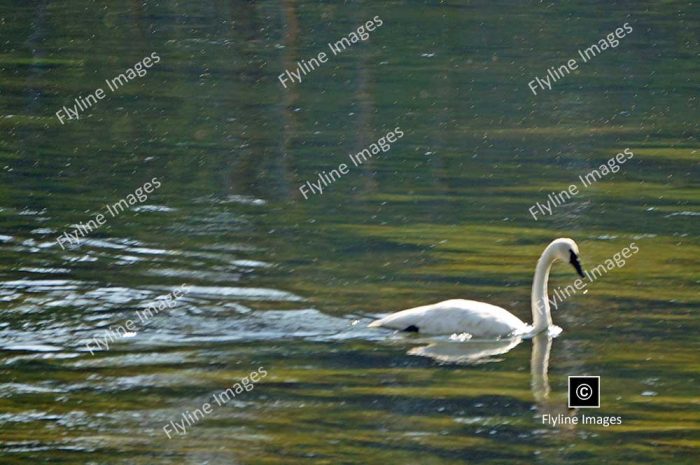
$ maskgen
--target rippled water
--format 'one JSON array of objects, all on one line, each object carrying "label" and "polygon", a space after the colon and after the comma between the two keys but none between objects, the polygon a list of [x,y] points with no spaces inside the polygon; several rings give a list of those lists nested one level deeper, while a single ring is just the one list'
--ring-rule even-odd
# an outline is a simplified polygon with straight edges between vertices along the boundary
[{"label": "rippled water", "polygon": [[[388,2],[345,5],[313,2],[260,2],[97,5],[70,2],[10,2],[0,8],[0,128],[0,346],[0,463],[92,464],[455,463],[696,464],[700,445],[698,325],[699,240],[697,59],[700,13],[687,2],[576,2],[559,5]],[[580,245],[584,267],[591,269],[634,241],[640,252],[560,305],[552,317],[564,332],[554,339],[491,341],[398,334],[366,327],[379,314],[449,298],[470,298],[495,303],[530,321],[529,295],[534,264],[546,243],[558,236],[572,236]],[[582,415],[567,408],[567,376],[601,375],[601,409],[591,414],[622,417],[622,426],[543,426],[542,415]],[[634,24],[635,33],[547,91],[533,97],[526,83],[625,22]],[[311,57],[376,14],[385,22],[371,37],[285,91],[276,77],[300,58]],[[100,101],[77,120],[61,125],[53,114],[154,51],[163,59],[149,73]],[[536,222],[527,210],[629,146],[635,155],[624,167]],[[398,125],[406,134],[387,151],[305,201],[297,189],[303,183],[336,166]],[[109,220],[74,247],[61,248],[55,240],[155,177],[163,183],[146,201]],[[268,375],[172,440],[161,429],[263,366]],[[137,326],[92,355],[85,345],[129,320]],[[185,284],[188,292],[144,323],[137,314]],[[550,289],[569,285],[574,277],[568,266],[554,268]]]}]

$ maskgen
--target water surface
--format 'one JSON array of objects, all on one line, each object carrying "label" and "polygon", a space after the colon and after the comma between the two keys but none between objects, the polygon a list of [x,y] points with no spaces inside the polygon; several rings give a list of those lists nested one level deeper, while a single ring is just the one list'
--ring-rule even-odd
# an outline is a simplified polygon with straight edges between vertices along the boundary
[{"label": "water surface", "polygon": [[[455,463],[696,464],[700,442],[698,335],[699,200],[697,192],[699,11],[687,2],[569,2],[564,5],[475,2],[358,2],[259,2],[96,5],[79,2],[12,2],[0,6],[0,128],[0,339],[0,459],[1,463],[124,464]],[[570,236],[580,245],[584,267],[594,267],[634,241],[640,252],[559,306],[552,317],[565,330],[557,339],[488,343],[400,335],[365,327],[376,315],[447,298],[470,298],[495,303],[530,321],[529,292],[536,259],[549,240]],[[603,408],[593,414],[623,417],[623,425],[550,427],[541,423],[542,414],[581,415],[566,408],[568,375],[601,375]],[[352,47],[285,91],[276,77],[299,59],[308,59],[377,14],[384,22],[367,41]],[[526,84],[628,21],[635,32],[536,97]],[[398,125],[406,135],[391,148],[305,201],[297,187],[346,160]],[[635,154],[624,167],[536,222],[527,211],[627,147]],[[157,177],[163,184],[146,201],[111,219],[73,248],[61,249],[55,238]],[[269,374],[252,389],[214,411],[185,434],[168,439],[161,428],[261,367]],[[162,62],[63,126],[54,113],[156,51]],[[190,291],[176,304],[93,356],[84,344],[185,283]],[[549,288],[569,285],[575,277],[570,267],[557,266]]]}]

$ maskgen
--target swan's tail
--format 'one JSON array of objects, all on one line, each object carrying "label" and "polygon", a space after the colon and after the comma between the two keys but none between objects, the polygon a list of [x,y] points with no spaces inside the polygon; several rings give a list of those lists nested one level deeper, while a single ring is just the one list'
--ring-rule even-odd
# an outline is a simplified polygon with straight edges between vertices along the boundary
[{"label": "swan's tail", "polygon": [[411,318],[411,315],[407,315],[403,312],[398,312],[393,314],[387,315],[382,318],[376,320],[369,323],[368,327],[378,328],[379,327],[398,330],[404,330],[409,327],[417,325],[415,318]]}]

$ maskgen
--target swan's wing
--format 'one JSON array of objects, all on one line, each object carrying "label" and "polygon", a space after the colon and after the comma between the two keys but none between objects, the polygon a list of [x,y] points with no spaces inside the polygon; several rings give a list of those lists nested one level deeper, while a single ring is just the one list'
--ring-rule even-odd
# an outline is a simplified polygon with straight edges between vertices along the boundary
[{"label": "swan's wing", "polygon": [[391,314],[370,324],[371,327],[384,327],[401,330],[416,331],[426,334],[442,334],[467,333],[475,337],[491,337],[508,336],[525,329],[526,325],[519,319],[504,309],[487,303],[469,300],[456,299],[410,309]]}]

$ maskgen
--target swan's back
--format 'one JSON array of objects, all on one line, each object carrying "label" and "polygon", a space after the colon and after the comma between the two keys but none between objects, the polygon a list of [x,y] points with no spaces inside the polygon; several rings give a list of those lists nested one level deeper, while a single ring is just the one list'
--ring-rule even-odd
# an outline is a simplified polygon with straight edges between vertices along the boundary
[{"label": "swan's back", "polygon": [[486,303],[471,300],[453,299],[430,305],[404,310],[387,316],[370,324],[371,327],[383,327],[401,330],[415,331],[426,334],[442,334],[467,333],[476,338],[485,338],[506,337],[527,331],[527,325],[518,318],[503,308]]}]

